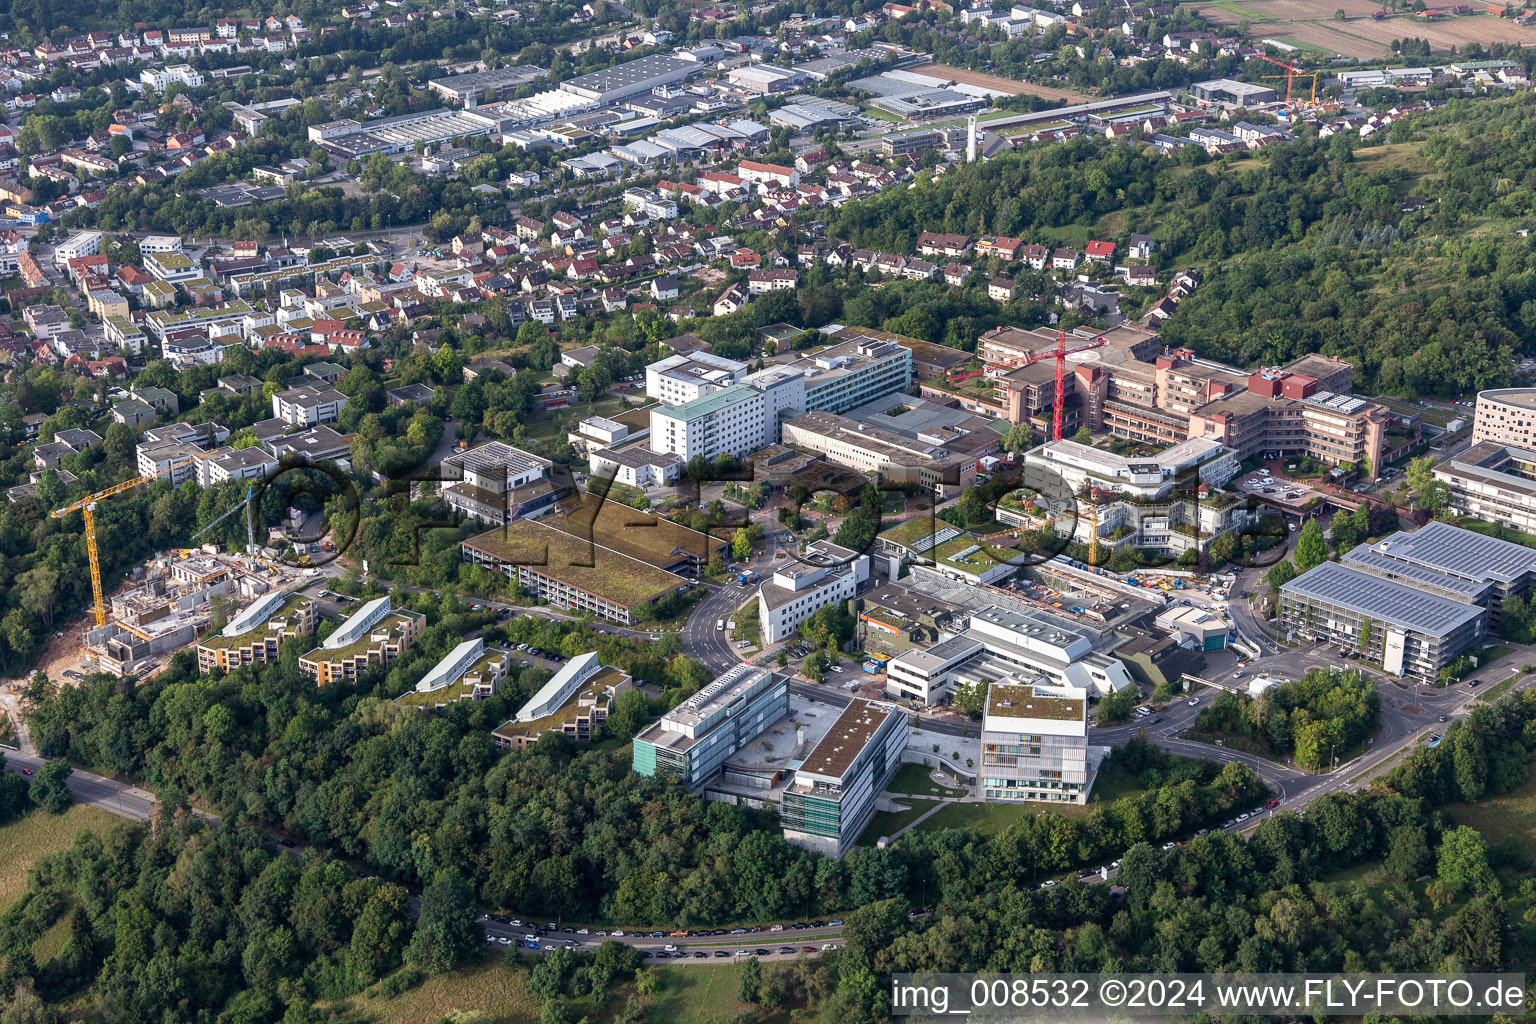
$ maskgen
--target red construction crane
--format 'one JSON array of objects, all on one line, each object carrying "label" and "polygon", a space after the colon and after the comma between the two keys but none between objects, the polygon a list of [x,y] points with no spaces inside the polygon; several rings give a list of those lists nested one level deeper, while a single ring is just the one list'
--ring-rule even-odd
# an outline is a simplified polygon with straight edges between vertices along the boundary
[{"label": "red construction crane", "polygon": [[1060,328],[1055,356],[1056,362],[1054,405],[1051,437],[1053,441],[1062,440],[1064,411],[1066,360],[1066,340],[1064,328]]},{"label": "red construction crane", "polygon": [[1291,103],[1293,78],[1299,69],[1293,64],[1280,61],[1262,54],[1254,54],[1260,59],[1287,69],[1287,74],[1286,79],[1287,83],[1286,100],[1287,105]]}]

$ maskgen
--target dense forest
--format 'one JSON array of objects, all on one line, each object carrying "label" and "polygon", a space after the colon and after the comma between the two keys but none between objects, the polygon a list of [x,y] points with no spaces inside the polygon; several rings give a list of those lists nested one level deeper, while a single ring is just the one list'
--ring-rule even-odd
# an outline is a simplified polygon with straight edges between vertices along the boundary
[{"label": "dense forest", "polygon": [[[1305,814],[1267,817],[1247,842],[1220,830],[1163,854],[1151,844],[1256,798],[1260,787],[1246,769],[1176,760],[1137,740],[1113,756],[1145,789],[1076,818],[1041,813],[989,837],[967,830],[914,831],[887,850],[861,850],[837,862],[786,846],[770,817],[699,799],[669,783],[632,774],[624,748],[578,751],[550,738],[529,751],[496,754],[485,732],[511,704],[500,698],[431,716],[380,699],[399,679],[318,691],[291,676],[291,655],[284,664],[196,681],[184,661],[138,689],[98,676],[77,690],[34,689],[34,730],[45,750],[101,767],[114,764],[158,787],[172,809],[189,794],[225,813],[216,829],[183,812],[156,829],[125,826],[107,840],[88,837],[43,864],[6,917],[5,981],[55,997],[89,985],[98,1006],[115,1011],[133,990],[149,1012],[124,1007],[114,1020],[194,1020],[202,1010],[240,1010],[228,1019],[309,1021],[308,1001],[358,990],[404,961],[396,986],[482,955],[473,917],[483,907],[662,925],[751,922],[834,911],[847,917],[846,951],[781,976],[792,998],[810,999],[830,1021],[873,1021],[885,1013],[883,980],[891,971],[1493,970],[1530,942],[1536,888],[1516,844],[1492,847],[1435,808],[1509,791],[1525,781],[1536,727],[1536,694],[1520,694],[1475,711],[1434,750],[1419,749],[1368,791],[1319,797]],[[1327,883],[1330,873],[1378,860],[1400,887],[1431,873],[1425,898],[1446,909],[1438,921],[1420,915],[1414,896],[1396,905],[1370,898],[1358,883]],[[394,880],[425,883],[420,921],[409,926],[393,883],[353,878],[324,854],[344,854]],[[1041,875],[1122,856],[1116,889],[1070,880],[1055,889],[1029,890]],[[251,824],[285,828],[318,847],[301,862],[277,854]],[[64,919],[70,939],[42,966],[25,953],[31,936]]]}]

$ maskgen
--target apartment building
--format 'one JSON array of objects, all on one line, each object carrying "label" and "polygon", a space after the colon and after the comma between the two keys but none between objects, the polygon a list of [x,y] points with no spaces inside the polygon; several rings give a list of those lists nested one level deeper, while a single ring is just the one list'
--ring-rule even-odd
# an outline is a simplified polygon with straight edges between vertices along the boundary
[{"label": "apartment building", "polygon": [[481,637],[460,642],[420,680],[412,690],[398,698],[401,703],[423,709],[439,709],[459,700],[483,700],[495,696],[513,664],[513,655],[505,649],[486,645]]},{"label": "apartment building", "polygon": [[793,635],[800,625],[821,608],[852,599],[869,576],[870,556],[824,541],[812,543],[797,562],[779,568],[758,589],[759,616],[766,644],[774,644]]},{"label": "apartment building", "polygon": [[346,400],[344,393],[327,388],[299,387],[274,394],[272,398],[273,417],[290,426],[303,428],[336,421]]},{"label": "apartment building", "polygon": [[671,776],[693,789],[701,785],[721,769],[727,759],[789,713],[789,679],[763,668],[744,663],[733,667],[667,713],[658,721],[634,737],[632,769],[644,776]]},{"label": "apartment building", "polygon": [[1097,763],[1091,763],[1087,737],[1087,690],[1081,687],[1007,678],[992,681],[988,687],[981,734],[981,778],[984,797],[990,801],[1032,801],[1085,803],[1096,775]]},{"label": "apartment building", "polygon": [[313,600],[298,593],[273,592],[262,596],[237,615],[219,633],[206,635],[196,647],[200,673],[206,674],[216,670],[228,672],[243,665],[273,663],[277,661],[282,644],[293,638],[312,636],[317,625],[317,610]]},{"label": "apartment building", "polygon": [[780,800],[780,820],[785,838],[790,844],[840,858],[854,843],[873,817],[880,794],[896,773],[910,733],[909,715],[898,706],[856,698],[842,711],[835,723],[801,764]]},{"label": "apartment building", "polygon": [[322,686],[335,682],[355,681],[375,668],[389,665],[414,644],[424,630],[426,622],[423,614],[409,610],[393,610],[388,595],[366,602],[320,645],[301,657],[299,663],[302,674]]}]

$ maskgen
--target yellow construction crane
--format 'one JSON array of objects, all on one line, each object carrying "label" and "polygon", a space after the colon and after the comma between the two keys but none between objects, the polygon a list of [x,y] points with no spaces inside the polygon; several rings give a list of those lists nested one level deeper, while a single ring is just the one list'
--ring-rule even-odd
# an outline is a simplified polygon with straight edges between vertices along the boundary
[{"label": "yellow construction crane", "polygon": [[94,510],[98,501],[131,489],[220,452],[220,449],[214,449],[173,464],[154,474],[138,476],[114,485],[51,513],[53,518],[60,518],[76,510],[82,510],[92,584],[96,625],[98,628],[106,624],[106,610],[103,597],[97,544],[94,523]]}]

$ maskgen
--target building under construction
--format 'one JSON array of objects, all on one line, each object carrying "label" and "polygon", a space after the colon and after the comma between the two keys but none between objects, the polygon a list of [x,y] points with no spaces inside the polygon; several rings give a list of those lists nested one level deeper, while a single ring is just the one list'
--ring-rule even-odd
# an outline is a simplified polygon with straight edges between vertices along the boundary
[{"label": "building under construction", "polygon": [[121,675],[138,674],[156,660],[195,641],[206,632],[216,604],[231,617],[245,605],[279,591],[300,577],[293,571],[245,557],[218,553],[211,547],[199,550],[179,550],[156,558],[137,573],[133,587],[111,597],[108,623],[87,631],[85,648],[100,670]]}]

